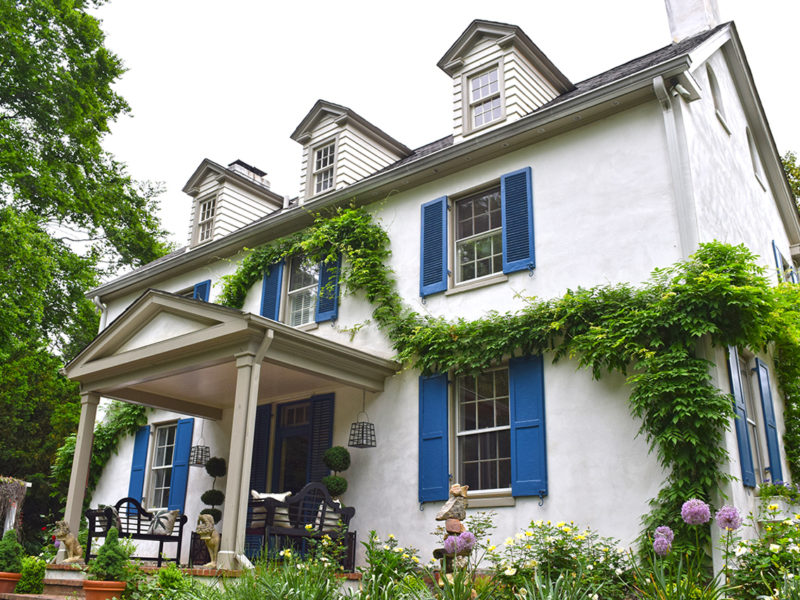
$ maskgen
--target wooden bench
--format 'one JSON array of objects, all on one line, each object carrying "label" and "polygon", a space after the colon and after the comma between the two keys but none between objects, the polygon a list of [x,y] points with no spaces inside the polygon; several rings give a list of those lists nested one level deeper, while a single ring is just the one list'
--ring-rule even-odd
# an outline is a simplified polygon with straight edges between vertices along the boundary
[{"label": "wooden bench", "polygon": [[291,548],[303,553],[309,539],[322,539],[324,535],[328,535],[334,540],[342,540],[345,551],[341,561],[345,571],[353,571],[355,564],[355,553],[356,533],[348,530],[349,524],[355,513],[355,507],[341,507],[338,503],[333,501],[325,486],[317,481],[308,484],[297,493],[290,496],[283,502],[270,498],[249,501],[246,534],[249,540],[257,539],[257,549],[249,544],[250,555],[274,553],[285,548]]},{"label": "wooden bench", "polygon": [[178,564],[180,560],[182,541],[184,527],[188,520],[186,515],[178,515],[171,534],[156,534],[148,532],[153,521],[154,514],[144,509],[136,499],[128,497],[120,500],[113,506],[119,518],[115,520],[114,511],[111,507],[95,509],[88,509],[85,514],[88,520],[88,534],[85,552],[85,559],[87,563],[95,554],[91,553],[92,539],[105,538],[108,530],[111,526],[117,526],[120,538],[126,537],[134,540],[153,541],[159,542],[157,556],[132,556],[132,558],[143,560],[155,560],[160,568],[163,559],[164,543],[177,543],[175,558],[165,560],[173,560]]}]

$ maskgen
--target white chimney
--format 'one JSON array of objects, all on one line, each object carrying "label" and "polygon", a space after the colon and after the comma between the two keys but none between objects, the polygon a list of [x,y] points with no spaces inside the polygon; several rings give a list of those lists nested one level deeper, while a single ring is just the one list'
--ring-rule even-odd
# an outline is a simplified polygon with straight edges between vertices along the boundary
[{"label": "white chimney", "polygon": [[699,33],[716,27],[720,22],[719,12],[717,0],[665,0],[666,8],[673,42],[678,42]]}]

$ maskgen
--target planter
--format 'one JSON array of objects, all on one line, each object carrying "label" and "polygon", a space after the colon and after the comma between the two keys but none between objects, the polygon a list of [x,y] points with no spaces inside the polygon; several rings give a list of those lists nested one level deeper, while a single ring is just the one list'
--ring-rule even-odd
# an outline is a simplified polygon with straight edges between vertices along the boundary
[{"label": "planter", "polygon": [[[762,502],[758,510],[758,521],[763,523],[781,521],[793,518],[796,513],[800,512],[800,506],[790,503],[784,496],[773,496],[766,498],[762,498]],[[777,511],[770,511],[767,507],[771,505],[777,506]]]},{"label": "planter", "polygon": [[115,597],[120,598],[127,585],[127,582],[111,581],[101,581],[83,580],[83,586],[86,600],[107,600]]},{"label": "planter", "polygon": [[12,593],[14,590],[22,574],[18,573],[0,572],[0,593]]}]

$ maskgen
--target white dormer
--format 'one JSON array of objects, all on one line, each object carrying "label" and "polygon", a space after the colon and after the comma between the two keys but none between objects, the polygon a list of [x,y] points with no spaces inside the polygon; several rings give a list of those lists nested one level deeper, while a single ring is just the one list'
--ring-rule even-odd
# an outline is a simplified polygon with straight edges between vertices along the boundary
[{"label": "white dormer", "polygon": [[283,207],[283,197],[271,191],[265,172],[242,161],[236,160],[225,167],[205,158],[184,186],[183,191],[193,197],[190,221],[189,246],[194,247],[221,238]]},{"label": "white dormer", "polygon": [[436,65],[453,78],[454,92],[454,143],[458,142],[475,133],[482,132],[525,116],[563,93],[574,89],[573,84],[564,76],[518,26],[475,19]]},{"label": "white dormer", "polygon": [[346,107],[319,99],[290,137],[303,146],[300,199],[306,199],[348,186],[411,154],[411,150]]}]

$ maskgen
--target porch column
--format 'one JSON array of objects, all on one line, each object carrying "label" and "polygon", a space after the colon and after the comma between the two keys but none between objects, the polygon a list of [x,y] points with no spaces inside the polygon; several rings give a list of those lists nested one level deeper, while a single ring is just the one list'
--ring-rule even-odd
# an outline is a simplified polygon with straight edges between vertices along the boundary
[{"label": "porch column", "polygon": [[[81,411],[72,466],[64,517],[73,533],[77,535],[81,523],[82,509],[86,490],[93,439],[93,432],[100,395],[94,392],[81,392]],[[67,558],[66,551],[62,543],[58,551],[56,562],[61,563]]]},{"label": "porch column", "polygon": [[272,339],[271,331],[265,337],[259,349],[254,352],[245,352],[235,355],[237,371],[237,377],[230,440],[223,523],[217,565],[221,569],[232,569],[241,567],[237,562],[237,557],[244,554],[245,529],[249,494],[249,481],[254,432],[254,425],[261,365],[266,350]]}]

